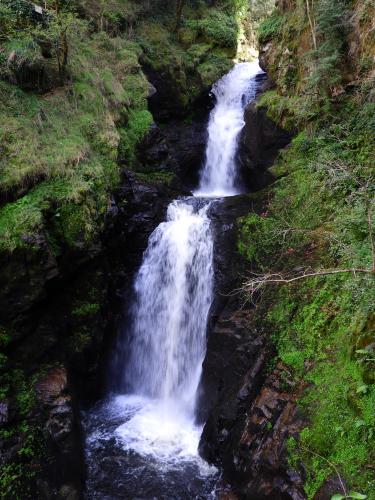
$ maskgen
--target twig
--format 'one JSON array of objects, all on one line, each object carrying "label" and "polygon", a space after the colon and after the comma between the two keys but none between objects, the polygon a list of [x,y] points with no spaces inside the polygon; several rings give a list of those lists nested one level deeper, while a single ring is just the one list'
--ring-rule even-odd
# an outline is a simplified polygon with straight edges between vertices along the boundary
[{"label": "twig", "polygon": [[372,271],[375,272],[375,247],[373,234],[372,229],[372,222],[371,213],[371,209],[369,206],[368,211],[368,219],[369,235],[371,247],[372,257]]},{"label": "twig", "polygon": [[336,473],[343,491],[345,497],[349,496],[348,495],[348,494],[342,479],[337,468],[335,464],[331,462],[327,459],[321,455],[317,453],[306,447],[302,446],[301,447],[302,449],[320,458],[325,461],[334,469]]}]

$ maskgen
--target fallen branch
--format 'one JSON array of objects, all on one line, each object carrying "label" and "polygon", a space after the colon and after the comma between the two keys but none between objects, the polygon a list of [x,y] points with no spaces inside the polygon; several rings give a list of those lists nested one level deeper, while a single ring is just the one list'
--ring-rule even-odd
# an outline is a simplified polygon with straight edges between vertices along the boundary
[{"label": "fallen branch", "polygon": [[370,240],[372,256],[372,270],[375,274],[375,246],[373,233],[372,228],[372,224],[371,209],[369,206],[368,213],[368,223]]},{"label": "fallen branch", "polygon": [[335,472],[338,478],[345,497],[346,499],[348,495],[348,494],[343,481],[337,467],[334,463],[330,461],[326,458],[312,450],[304,446],[301,446],[301,449],[313,455],[318,457],[327,463]]},{"label": "fallen branch", "polygon": [[288,284],[311,277],[323,276],[348,273],[357,274],[369,274],[374,275],[375,273],[374,269],[354,268],[347,269],[340,269],[326,270],[311,272],[305,271],[298,276],[288,277],[278,273],[269,273],[261,275],[257,275],[245,282],[240,291],[250,293],[252,297],[257,292],[267,285],[275,284],[277,285],[284,284]]}]

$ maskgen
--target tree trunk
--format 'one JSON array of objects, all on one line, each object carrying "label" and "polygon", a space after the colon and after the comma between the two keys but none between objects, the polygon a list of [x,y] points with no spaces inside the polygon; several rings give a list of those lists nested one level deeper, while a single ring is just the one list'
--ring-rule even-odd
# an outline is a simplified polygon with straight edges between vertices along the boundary
[{"label": "tree trunk", "polygon": [[310,26],[312,37],[314,49],[315,51],[317,48],[316,35],[315,24],[312,17],[312,14],[310,6],[310,0],[306,0],[306,4],[307,14]]},{"label": "tree trunk", "polygon": [[182,16],[183,9],[185,4],[185,0],[177,0],[176,7],[176,17],[175,32],[177,32],[181,24]]}]

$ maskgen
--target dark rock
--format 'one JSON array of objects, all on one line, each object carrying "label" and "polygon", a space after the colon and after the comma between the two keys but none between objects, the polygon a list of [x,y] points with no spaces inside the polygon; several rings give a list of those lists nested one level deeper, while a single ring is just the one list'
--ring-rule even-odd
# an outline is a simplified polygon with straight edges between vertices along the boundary
[{"label": "dark rock", "polygon": [[[233,352],[233,344],[238,326],[229,321],[225,335],[233,338],[226,342],[228,347],[222,352],[220,361],[223,365],[224,356],[230,354],[231,365],[224,366],[219,396],[216,403],[205,426],[200,445],[200,451],[205,458],[223,468],[223,476],[234,488],[241,498],[252,499],[291,500],[302,500],[306,498],[301,477],[297,472],[289,469],[286,454],[287,441],[290,436],[296,437],[305,423],[296,410],[296,398],[298,393],[286,368],[281,364],[266,378],[264,372],[267,350],[264,337],[255,331],[246,331],[246,321],[243,325],[242,341]],[[243,350],[242,356],[238,356],[238,350],[242,344]],[[246,312],[242,311],[241,315],[245,318]]]},{"label": "dark rock", "polygon": [[59,275],[59,271],[57,263],[43,236],[41,235],[35,235],[32,240],[32,248],[24,249],[18,249],[12,254],[1,253],[0,258],[0,315],[3,321],[10,321],[26,313],[34,304],[45,296],[45,288],[48,282]]},{"label": "dark rock", "polygon": [[207,118],[206,116],[201,119],[189,123],[183,122],[173,123],[164,129],[164,133],[168,145],[169,155],[168,168],[174,172],[181,181],[183,186],[190,190],[194,188],[198,185],[200,172],[204,165],[206,144],[207,140]]},{"label": "dark rock", "polygon": [[329,500],[336,494],[340,494],[345,495],[345,492],[343,490],[343,485],[346,489],[347,486],[343,479],[338,477],[337,475],[332,475],[326,479],[323,485],[319,489],[314,496],[314,500]]},{"label": "dark rock", "polygon": [[61,366],[57,366],[49,371],[45,376],[38,380],[35,387],[38,401],[37,415],[33,417],[38,419],[39,425],[43,424],[43,431],[49,456],[54,457],[44,466],[43,479],[44,489],[48,492],[66,492],[60,498],[78,499],[83,488],[85,469],[82,442],[79,425],[79,416],[73,405],[67,378],[67,370]]},{"label": "dark rock", "polygon": [[141,61],[143,70],[146,74],[147,78],[156,91],[149,98],[149,108],[155,119],[162,122],[174,118],[181,118],[187,114],[189,101],[187,87],[186,76],[182,68],[177,65],[175,67],[167,66],[156,69],[145,61]]},{"label": "dark rock", "polygon": [[198,185],[199,181],[199,174],[203,166],[204,162],[207,137],[207,131],[208,107],[205,113],[200,117],[189,122],[179,121],[172,121],[165,125],[161,128],[154,124],[139,146],[138,149],[138,161],[136,170],[140,172],[169,172],[175,174],[177,180],[174,184],[184,190],[190,191]]},{"label": "dark rock", "polygon": [[138,148],[137,160],[144,166],[146,170],[165,170],[165,163],[168,157],[169,149],[164,135],[159,127],[155,124],[153,124]]},{"label": "dark rock", "polygon": [[8,423],[9,419],[9,402],[8,400],[4,400],[0,402],[0,425],[4,425]]},{"label": "dark rock", "polygon": [[267,332],[255,324],[255,309],[243,306],[233,290],[239,286],[239,270],[243,268],[241,257],[236,251],[237,235],[237,218],[250,212],[260,213],[264,210],[267,197],[265,191],[257,193],[232,197],[212,204],[210,212],[215,241],[214,265],[215,271],[215,298],[211,311],[209,321],[207,353],[204,361],[198,399],[198,421],[205,423],[200,445],[200,453],[207,460],[223,469],[223,478],[231,487],[228,494],[251,500],[272,499],[278,500],[287,499],[301,500],[305,498],[302,479],[296,472],[289,469],[285,453],[287,438],[297,435],[302,425],[301,417],[297,415],[295,402],[297,389],[292,383],[286,368],[280,365],[270,376],[265,371],[273,352],[267,340]]},{"label": "dark rock", "polygon": [[238,228],[237,219],[251,212],[261,213],[265,210],[264,200],[267,198],[265,192],[260,192],[243,195],[239,195],[225,198],[219,201],[214,201],[211,206],[209,213],[215,241],[214,250],[215,294],[214,302],[211,308],[211,325],[215,322],[218,314],[222,311],[225,306],[232,291],[238,287],[239,273],[243,270],[245,263],[242,257],[237,250],[238,232]]},{"label": "dark rock", "polygon": [[274,162],[280,150],[287,145],[291,141],[293,134],[278,127],[272,120],[267,117],[267,109],[258,107],[256,101],[252,101],[246,108],[244,117],[245,121],[245,126],[241,134],[240,140],[238,157],[240,174],[246,185],[253,190],[257,190],[262,188],[269,184],[272,179],[271,174],[267,170]]},{"label": "dark rock", "polygon": [[265,359],[266,347],[264,337],[258,332],[249,330],[248,324],[251,311],[240,309],[238,304],[232,299],[219,316],[208,337],[207,354],[204,361],[202,378],[200,390],[203,394],[200,407],[200,416],[204,420],[208,417],[203,433],[200,448],[202,455],[210,462],[217,463],[220,458],[219,444],[225,442],[233,427],[238,417],[240,402],[255,391],[260,386],[255,382],[261,381],[261,372]]}]

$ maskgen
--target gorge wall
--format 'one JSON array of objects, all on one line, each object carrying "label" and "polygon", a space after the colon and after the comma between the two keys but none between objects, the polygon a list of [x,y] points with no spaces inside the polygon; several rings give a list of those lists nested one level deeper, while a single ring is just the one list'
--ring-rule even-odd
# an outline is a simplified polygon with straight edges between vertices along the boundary
[{"label": "gorge wall", "polygon": [[105,383],[104,369],[124,300],[123,295],[139,263],[150,233],[163,218],[169,201],[188,190],[196,180],[204,149],[204,128],[210,106],[208,92],[212,84],[231,67],[237,44],[236,11],[230,3],[186,5],[181,25],[176,27],[175,2],[113,2],[106,4],[92,0],[72,5],[68,2],[44,2],[45,9],[35,10],[32,3],[7,1],[1,4],[0,66],[1,120],[0,296],[1,372],[1,495],[5,498],[75,498],[81,496],[85,478],[78,401],[91,401],[99,396]]},{"label": "gorge wall", "polygon": [[[206,123],[211,104],[208,93],[212,84],[230,68],[236,50],[238,27],[232,2],[188,2],[179,25],[172,2],[100,2],[84,0],[73,10],[68,2],[47,3],[48,11],[35,13],[28,2],[2,2],[0,44],[1,183],[0,190],[0,378],[1,466],[0,487],[3,498],[81,498],[85,479],[78,401],[94,402],[105,384],[105,367],[128,288],[152,230],[163,219],[169,201],[195,187],[204,152]],[[202,383],[201,421],[207,421],[200,446],[203,457],[221,467],[231,495],[240,498],[305,498],[328,499],[334,494],[355,490],[373,498],[374,484],[373,465],[374,407],[372,273],[319,276],[282,287],[264,286],[253,295],[251,282],[244,294],[226,296],[241,285],[245,273],[252,271],[263,277],[275,273],[289,279],[313,271],[354,268],[372,270],[371,237],[371,200],[374,116],[374,8],[371,1],[316,1],[313,13],[315,26],[312,34],[305,2],[281,1],[259,29],[260,61],[274,85],[247,108],[238,159],[246,184],[259,192],[229,200],[212,216],[219,251],[215,257],[218,291],[212,312]],[[293,143],[278,156],[278,152],[295,136]]]}]

